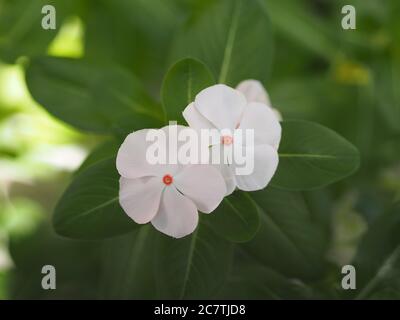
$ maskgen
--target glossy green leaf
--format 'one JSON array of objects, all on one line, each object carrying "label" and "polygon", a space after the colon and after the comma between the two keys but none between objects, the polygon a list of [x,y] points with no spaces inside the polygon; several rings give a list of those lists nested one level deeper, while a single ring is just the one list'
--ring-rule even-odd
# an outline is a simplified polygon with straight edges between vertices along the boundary
[{"label": "glossy green leaf", "polygon": [[205,88],[215,84],[212,74],[204,64],[194,59],[184,59],[174,64],[167,74],[164,80],[161,94],[164,107],[168,120],[172,121],[176,121],[181,124],[185,124],[182,114],[187,105],[194,101],[196,95]]},{"label": "glossy green leaf", "polygon": [[206,63],[210,68],[219,83],[225,83],[234,87],[242,80],[251,78],[265,81],[270,71],[272,52],[271,26],[266,11],[258,0],[221,0],[219,1],[211,1],[195,14],[189,20],[178,35],[175,44],[172,56],[176,59],[187,57],[194,57]]},{"label": "glossy green leaf", "polygon": [[130,132],[141,128],[161,126],[163,119],[163,111],[144,91],[137,79],[122,69],[92,65],[82,60],[61,58],[44,57],[32,60],[28,66],[26,78],[29,90],[34,98],[54,116],[80,129],[103,133],[117,132],[120,123],[130,127]]},{"label": "glossy green leaf", "polygon": [[261,211],[260,215],[261,223],[260,229],[256,235],[251,241],[241,245],[249,254],[265,265],[287,276],[308,279],[316,278],[322,273],[324,266],[323,260],[327,247],[329,237],[324,225],[318,220],[315,213],[311,211],[303,197],[300,193],[290,192],[268,187],[262,191],[252,192],[250,195]]},{"label": "glossy green leaf", "polygon": [[355,172],[359,166],[359,154],[356,148],[350,143],[335,132],[327,128],[315,123],[304,121],[289,120],[281,123],[282,127],[282,139],[279,148],[279,165],[274,177],[271,182],[271,185],[281,188],[295,190],[304,190],[322,187],[342,179]]},{"label": "glossy green leaf", "polygon": [[216,210],[211,214],[207,216],[205,220],[214,230],[218,234],[233,242],[245,242],[251,240],[258,230],[260,223],[259,213],[257,208],[251,198],[246,192],[241,191],[237,191],[225,198]]},{"label": "glossy green leaf", "polygon": [[76,177],[67,189],[58,203],[55,209],[53,220],[54,227],[57,233],[67,237],[81,239],[99,239],[113,236],[125,233],[138,227],[123,211],[119,204],[119,175],[115,166],[115,159],[108,159],[95,164],[89,167]]},{"label": "glossy green leaf", "polygon": [[161,298],[174,299],[185,299],[208,298],[217,293],[224,282],[231,264],[232,252],[232,245],[227,241],[216,235],[207,225],[200,222],[194,233],[182,239],[174,239],[160,234],[160,237],[157,250],[156,264],[159,289]]},{"label": "glossy green leaf", "polygon": [[397,292],[397,298],[399,298],[400,286],[399,278],[400,274],[400,205],[398,202],[392,209],[382,215],[374,221],[360,243],[356,256],[352,264],[355,266],[357,278],[357,290],[355,296],[356,299],[381,298],[393,299],[393,294]]}]

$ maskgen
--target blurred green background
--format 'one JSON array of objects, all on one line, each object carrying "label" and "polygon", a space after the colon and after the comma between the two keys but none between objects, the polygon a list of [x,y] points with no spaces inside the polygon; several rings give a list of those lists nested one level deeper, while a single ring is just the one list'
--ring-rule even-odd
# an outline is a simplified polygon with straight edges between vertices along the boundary
[{"label": "blurred green background", "polygon": [[[31,98],[25,82],[24,67],[31,56],[47,54],[53,56],[82,58],[101,64],[118,64],[135,73],[156,97],[163,77],[169,66],[169,54],[174,34],[191,15],[202,10],[211,0],[88,0],[80,1],[0,0],[0,299],[55,298],[128,298],[118,284],[124,283],[124,270],[112,277],[108,276],[103,253],[110,241],[124,241],[123,237],[111,240],[85,242],[63,239],[55,234],[51,225],[52,210],[74,172],[85,158],[106,137],[81,132],[55,119]],[[285,117],[312,120],[335,130],[356,145],[361,152],[362,166],[357,174],[321,192],[318,196],[327,200],[326,213],[329,223],[329,249],[326,257],[334,267],[351,262],[362,235],[400,196],[400,0],[265,0],[273,27],[274,47],[273,69],[266,86],[273,104]],[[57,291],[44,291],[40,286],[42,265],[53,264],[57,270]],[[57,31],[46,31],[41,28],[41,7],[46,4],[54,4],[57,10]],[[345,31],[341,26],[341,8],[346,4],[353,4],[357,11],[357,29]],[[335,297],[336,278],[328,273],[314,288],[323,287],[316,297]],[[400,292],[396,289],[383,297],[399,297]],[[141,292],[134,297],[146,298],[150,294]]]}]

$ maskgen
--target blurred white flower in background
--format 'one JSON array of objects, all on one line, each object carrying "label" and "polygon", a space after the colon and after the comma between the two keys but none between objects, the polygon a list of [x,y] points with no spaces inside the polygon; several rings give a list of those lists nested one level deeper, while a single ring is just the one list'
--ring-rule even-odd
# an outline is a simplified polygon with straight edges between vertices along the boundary
[{"label": "blurred white flower in background", "polygon": [[236,88],[238,90],[244,94],[248,102],[259,102],[264,104],[270,107],[275,115],[277,117],[278,121],[282,121],[282,115],[277,109],[273,108],[269,95],[264,87],[261,82],[257,80],[250,79],[240,82]]}]

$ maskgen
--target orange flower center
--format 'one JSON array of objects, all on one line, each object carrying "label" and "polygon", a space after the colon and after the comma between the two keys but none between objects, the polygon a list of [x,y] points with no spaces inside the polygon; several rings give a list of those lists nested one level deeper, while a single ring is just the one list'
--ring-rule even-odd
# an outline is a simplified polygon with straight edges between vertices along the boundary
[{"label": "orange flower center", "polygon": [[164,175],[164,176],[162,180],[164,184],[168,186],[168,185],[172,184],[173,180],[173,177],[171,175],[168,174]]}]

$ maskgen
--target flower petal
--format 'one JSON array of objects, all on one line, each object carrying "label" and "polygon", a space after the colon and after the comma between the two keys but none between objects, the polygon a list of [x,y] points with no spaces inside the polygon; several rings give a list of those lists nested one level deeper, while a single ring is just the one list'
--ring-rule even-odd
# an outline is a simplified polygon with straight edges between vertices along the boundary
[{"label": "flower petal", "polygon": [[259,102],[267,105],[271,107],[272,107],[270,99],[268,94],[261,82],[257,80],[249,79],[250,80],[245,80],[240,83],[239,84],[236,88],[238,90],[244,94],[248,102],[248,103],[253,102]]},{"label": "flower petal", "polygon": [[[270,145],[276,149],[278,149],[281,137],[281,126],[271,108],[264,104],[258,103],[250,103],[246,108],[243,114],[242,119],[240,123],[239,129],[245,130],[248,129],[254,129],[254,144],[257,145],[267,144]],[[245,143],[245,138],[243,138],[243,142]],[[247,134],[243,131],[243,135]]]},{"label": "flower petal", "polygon": [[149,222],[154,218],[158,211],[162,192],[165,186],[159,177],[150,177],[131,179],[121,177],[120,180],[119,201],[126,214],[138,224],[144,224]]},{"label": "flower petal", "polygon": [[215,210],[223,199],[226,193],[226,188],[224,180],[221,174],[217,169],[210,165],[192,165],[186,167],[174,177],[174,184],[179,191],[194,202],[199,210],[205,213],[209,213]]},{"label": "flower petal", "polygon": [[218,84],[203,90],[196,96],[194,104],[199,113],[202,115],[220,130],[225,129],[234,129],[237,125],[240,119],[240,117],[247,103],[245,96],[240,92],[227,86],[222,84]]},{"label": "flower petal", "polygon": [[202,129],[215,129],[215,126],[203,116],[200,113],[195,107],[194,103],[190,103],[184,110],[182,114],[184,118],[188,124],[191,128],[199,130]]},{"label": "flower petal", "polygon": [[180,193],[178,191],[173,185],[165,188],[161,201],[160,207],[158,212],[154,219],[151,222],[156,229],[163,233],[175,238],[180,238],[190,234],[196,229],[198,222],[198,213],[195,204],[189,199]]},{"label": "flower petal", "polygon": [[[237,186],[240,190],[247,191],[253,191],[260,190],[266,187],[272,178],[277,168],[279,160],[278,154],[276,150],[272,147],[268,145],[258,145],[254,147],[254,169],[251,174],[245,175],[240,175],[238,171],[239,166],[236,166],[234,171],[237,184]],[[247,154],[251,154],[253,152],[250,150],[246,150]]]},{"label": "flower petal", "polygon": [[[233,166],[229,163],[233,160],[233,149],[229,147],[226,147],[220,144],[216,145],[210,146],[210,161],[213,166],[220,172],[225,182],[226,188],[226,195],[230,194],[234,191],[236,187],[236,183],[235,178],[233,171]],[[232,152],[232,158],[229,154],[229,151]]]},{"label": "flower petal", "polygon": [[[187,128],[183,126],[166,126],[160,129],[147,129],[139,130],[128,135],[120,147],[117,155],[116,164],[118,170],[121,176],[132,179],[148,176],[156,176],[161,177],[166,174],[170,174],[172,175],[179,170],[180,166],[176,163],[172,163],[169,159],[169,136],[171,135],[173,140],[179,145],[177,138],[180,130]],[[155,134],[158,132],[163,132],[165,137],[165,141],[159,140],[158,147],[159,153],[163,153],[166,155],[165,162],[153,164],[147,158],[147,153],[150,149],[150,147],[156,145],[157,139],[153,141],[148,139],[150,134]],[[174,128],[177,130],[172,130]]]}]

